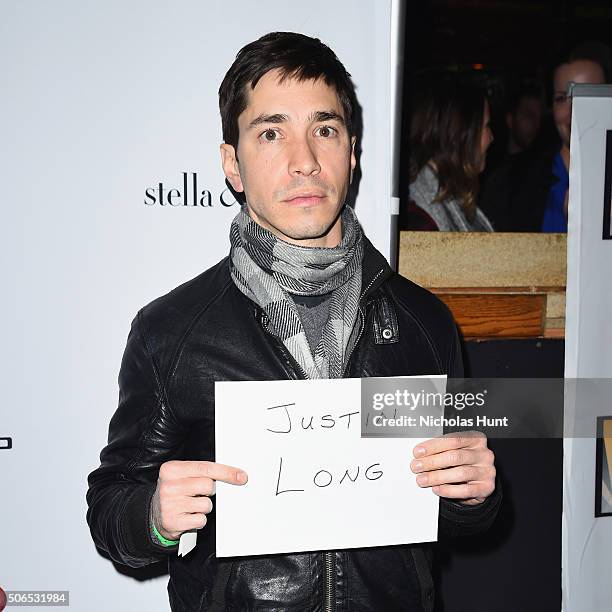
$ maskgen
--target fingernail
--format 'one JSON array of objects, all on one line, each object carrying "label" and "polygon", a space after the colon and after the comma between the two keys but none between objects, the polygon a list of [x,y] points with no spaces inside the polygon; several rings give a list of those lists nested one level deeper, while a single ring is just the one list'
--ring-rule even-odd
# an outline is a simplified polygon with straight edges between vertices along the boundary
[{"label": "fingernail", "polygon": [[414,448],[414,455],[417,456],[421,456],[425,454],[426,450],[424,447],[418,446]]},{"label": "fingernail", "polygon": [[413,461],[412,466],[413,471],[419,471],[423,468],[423,464],[422,461]]},{"label": "fingernail", "polygon": [[241,471],[239,471],[236,476],[237,480],[240,484],[245,484],[247,481],[247,476],[245,472]]},{"label": "fingernail", "polygon": [[428,481],[428,477],[426,474],[422,474],[418,476],[417,476],[416,480],[419,485],[426,485]]}]

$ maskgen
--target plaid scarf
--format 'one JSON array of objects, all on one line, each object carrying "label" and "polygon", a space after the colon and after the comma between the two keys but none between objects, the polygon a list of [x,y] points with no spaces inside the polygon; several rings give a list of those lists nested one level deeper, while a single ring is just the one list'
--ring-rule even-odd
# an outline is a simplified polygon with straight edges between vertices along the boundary
[{"label": "plaid scarf", "polygon": [[[362,230],[352,209],[345,205],[342,215],[343,239],[337,247],[330,248],[297,246],[283,241],[253,221],[244,208],[232,221],[230,232],[230,274],[238,289],[263,309],[269,320],[272,332],[279,338],[300,366],[307,378],[341,378],[345,359],[352,341],[352,334],[357,318],[360,293],[363,250]],[[303,295],[323,295],[331,292],[329,316],[316,350],[312,352],[295,304],[288,294]]]}]

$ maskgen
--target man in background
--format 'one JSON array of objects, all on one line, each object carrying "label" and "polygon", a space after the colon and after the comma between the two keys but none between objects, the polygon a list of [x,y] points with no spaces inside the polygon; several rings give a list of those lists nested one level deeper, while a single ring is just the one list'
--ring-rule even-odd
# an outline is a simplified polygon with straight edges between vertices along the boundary
[{"label": "man in background", "polygon": [[527,83],[523,85],[512,97],[505,118],[508,131],[508,138],[506,148],[507,154],[511,156],[529,149],[534,143],[540,131],[543,109],[543,99],[541,88],[536,84]]}]

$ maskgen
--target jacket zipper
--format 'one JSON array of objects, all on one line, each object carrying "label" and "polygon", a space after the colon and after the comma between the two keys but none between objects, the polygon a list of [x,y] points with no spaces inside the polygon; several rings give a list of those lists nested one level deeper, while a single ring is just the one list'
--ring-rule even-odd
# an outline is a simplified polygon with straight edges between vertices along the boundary
[{"label": "jacket zipper", "polygon": [[351,357],[361,338],[362,337],[365,325],[365,316],[362,309],[360,305],[358,310],[359,320],[359,330],[358,335],[349,352],[345,361],[345,366],[342,374],[342,378],[345,378],[347,373]]},{"label": "jacket zipper", "polygon": [[[336,574],[335,552],[326,550],[323,554],[324,572],[323,570],[324,586],[324,612],[334,612],[335,608],[335,572]],[[275,339],[275,343],[288,360],[290,364],[294,366],[299,377],[307,380],[307,376],[301,367],[278,338],[268,330],[267,325],[261,325],[271,337]],[[365,326],[365,315],[360,304],[358,309],[359,319],[359,333],[348,354],[342,376],[344,378],[348,370],[349,363],[355,349],[358,345],[363,333]],[[376,280],[383,273],[384,269],[381,269],[372,279],[364,291],[362,291],[360,298],[360,302]]]},{"label": "jacket zipper", "polygon": [[324,567],[324,612],[333,612],[335,609],[335,553],[328,551],[323,553]]},{"label": "jacket zipper", "polygon": [[[358,345],[363,333],[365,326],[365,316],[360,303],[358,309],[360,330],[357,337],[350,350],[345,362],[345,367],[342,376],[344,378],[348,370],[349,364],[354,351]],[[380,269],[378,273],[374,276],[366,288],[366,289],[362,291],[359,301],[361,302],[367,292],[368,292],[372,285],[384,271],[384,269]]]}]

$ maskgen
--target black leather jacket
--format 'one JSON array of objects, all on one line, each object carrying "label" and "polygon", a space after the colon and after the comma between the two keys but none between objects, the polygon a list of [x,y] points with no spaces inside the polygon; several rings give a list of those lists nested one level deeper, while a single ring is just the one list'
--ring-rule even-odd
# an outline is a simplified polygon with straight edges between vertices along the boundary
[{"label": "black leather jacket", "polygon": [[[101,466],[89,475],[87,519],[95,544],[117,562],[137,568],[168,557],[170,580],[168,586],[171,608],[176,611],[221,610],[432,610],[433,590],[428,545],[406,545],[336,551],[235,558],[216,561],[214,509],[199,535],[197,547],[185,557],[177,557],[176,550],[157,545],[150,536],[148,514],[161,463],[172,459],[214,460],[214,380],[270,380],[298,378],[296,363],[279,340],[267,331],[264,312],[237,289],[230,277],[227,257],[214,267],[143,308],[133,322],[121,366],[119,406],[110,423],[108,445],[101,451]],[[448,309],[432,294],[392,272],[382,255],[366,240],[360,313],[361,336],[346,366],[345,377],[389,376],[446,373],[450,376],[462,376],[462,364],[456,329]],[[487,528],[497,513],[501,496],[498,489],[485,503],[471,508],[444,499],[440,503],[439,535],[467,535]]]}]

